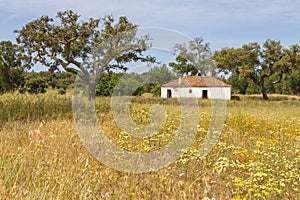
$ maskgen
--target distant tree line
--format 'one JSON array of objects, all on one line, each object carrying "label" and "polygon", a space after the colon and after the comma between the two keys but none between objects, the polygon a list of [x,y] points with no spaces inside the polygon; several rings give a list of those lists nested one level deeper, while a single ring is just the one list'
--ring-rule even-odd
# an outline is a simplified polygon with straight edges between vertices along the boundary
[{"label": "distant tree line", "polygon": [[122,95],[131,96],[131,95],[135,96],[139,96],[145,93],[151,93],[155,96],[160,96],[160,88],[162,84],[167,83],[171,81],[176,79],[176,75],[168,69],[166,65],[160,66],[155,66],[147,72],[141,74],[135,73],[104,73],[98,84],[96,88],[96,95],[101,96]]},{"label": "distant tree line", "polygon": [[[300,72],[295,70],[289,74],[287,74],[283,75],[282,81],[279,83],[274,85],[273,83],[276,79],[276,76],[270,78],[265,82],[266,90],[268,94],[274,94],[295,95],[300,95]],[[233,94],[259,94],[261,93],[260,88],[259,86],[255,84],[250,80],[246,78],[239,78],[237,75],[233,74],[235,75],[231,75],[227,78],[222,77],[221,80],[231,85],[233,90]]]},{"label": "distant tree line", "polygon": [[[147,72],[140,74],[132,72],[133,73],[123,73],[125,72],[112,73],[104,72],[100,80],[96,86],[96,96],[107,96],[118,95],[139,96],[145,93],[152,93],[155,97],[160,95],[160,85],[176,79],[175,74],[166,67],[166,65],[161,66],[155,66]],[[26,92],[34,94],[46,92],[48,88],[51,89],[56,89],[60,94],[64,94],[68,88],[71,89],[73,88],[73,84],[75,80],[75,75],[71,73],[67,72],[49,72],[47,71],[35,72],[25,72],[21,75],[24,82],[19,88],[19,92],[23,93]]]}]

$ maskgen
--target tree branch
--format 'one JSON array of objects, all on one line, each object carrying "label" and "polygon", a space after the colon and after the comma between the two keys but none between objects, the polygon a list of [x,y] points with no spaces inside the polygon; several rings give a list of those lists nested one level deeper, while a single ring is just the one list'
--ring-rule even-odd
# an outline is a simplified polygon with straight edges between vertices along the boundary
[{"label": "tree branch", "polygon": [[277,84],[281,82],[283,77],[283,72],[281,72],[280,75],[279,79],[276,81],[272,82],[272,84]]},{"label": "tree branch", "polygon": [[62,60],[50,54],[47,54],[47,56],[51,57],[51,58],[60,64],[65,70],[74,74],[78,75],[79,72],[80,71],[73,68],[67,66],[71,63],[70,62],[66,63]]}]

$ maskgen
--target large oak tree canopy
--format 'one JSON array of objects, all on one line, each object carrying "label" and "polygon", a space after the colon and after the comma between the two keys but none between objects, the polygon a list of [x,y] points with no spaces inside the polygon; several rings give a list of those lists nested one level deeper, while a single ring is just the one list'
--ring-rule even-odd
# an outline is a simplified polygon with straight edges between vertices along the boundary
[{"label": "large oak tree canopy", "polygon": [[105,70],[108,71],[116,68],[125,70],[128,68],[123,64],[133,61],[154,62],[155,58],[148,56],[145,57],[141,54],[151,46],[147,42],[149,38],[146,36],[140,38],[136,37],[137,33],[137,26],[129,22],[127,18],[122,15],[116,23],[112,16],[107,16],[100,19],[95,19],[91,18],[86,21],[79,21],[80,16],[71,10],[57,13],[56,20],[47,16],[43,16],[27,24],[20,30],[14,31],[18,33],[17,42],[20,46],[20,50],[22,54],[22,59],[28,68],[32,67],[35,63],[39,62],[48,67],[53,71],[59,66],[62,66],[64,70],[75,74],[81,77],[90,86],[90,96],[95,91],[95,87]]}]

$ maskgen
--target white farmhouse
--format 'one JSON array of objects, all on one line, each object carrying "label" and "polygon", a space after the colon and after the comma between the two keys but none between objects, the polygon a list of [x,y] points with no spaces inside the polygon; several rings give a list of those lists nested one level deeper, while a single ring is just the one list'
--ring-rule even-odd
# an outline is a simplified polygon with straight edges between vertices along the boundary
[{"label": "white farmhouse", "polygon": [[231,100],[231,86],[215,78],[206,76],[185,76],[178,79],[168,83],[161,86],[161,97],[164,98],[199,98],[218,99]]}]

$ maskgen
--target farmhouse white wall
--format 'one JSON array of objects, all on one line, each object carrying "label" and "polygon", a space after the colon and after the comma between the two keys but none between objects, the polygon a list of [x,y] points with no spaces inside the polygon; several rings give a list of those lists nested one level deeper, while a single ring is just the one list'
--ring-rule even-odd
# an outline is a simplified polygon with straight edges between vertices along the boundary
[{"label": "farmhouse white wall", "polygon": [[[231,98],[231,87],[162,87],[161,90],[161,97],[163,98],[167,98],[167,91],[170,90],[171,90],[171,98],[183,98],[181,97],[190,98],[202,98],[203,90],[207,90],[207,95],[208,99],[221,99],[230,100]],[[191,94],[190,92],[191,89]]]}]

